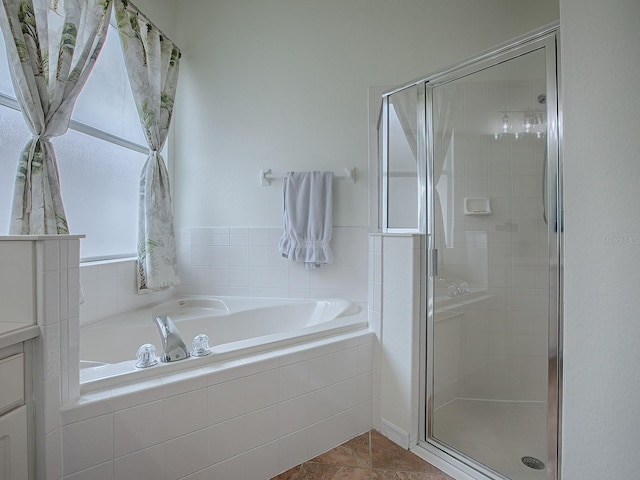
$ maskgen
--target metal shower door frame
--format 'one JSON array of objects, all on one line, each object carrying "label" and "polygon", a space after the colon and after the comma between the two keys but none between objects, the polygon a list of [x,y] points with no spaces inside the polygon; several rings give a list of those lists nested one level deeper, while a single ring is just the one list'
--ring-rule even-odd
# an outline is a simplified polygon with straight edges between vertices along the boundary
[{"label": "metal shower door frame", "polygon": [[432,104],[434,88],[466,76],[540,49],[545,49],[546,69],[547,121],[547,170],[547,205],[552,206],[548,215],[555,214],[555,221],[548,228],[549,262],[549,274],[547,424],[547,462],[546,480],[557,480],[559,476],[561,455],[559,439],[561,426],[562,376],[562,253],[563,238],[562,173],[560,152],[562,111],[559,103],[558,60],[558,26],[555,24],[510,42],[462,63],[397,89],[401,90],[409,85],[423,85],[425,102],[419,106],[425,127],[419,134],[419,151],[426,166],[426,212],[426,270],[423,275],[422,315],[420,357],[420,365],[423,370],[420,376],[419,445],[448,462],[485,478],[507,478],[479,464],[473,459],[433,438],[433,393],[434,309],[433,300],[435,296],[433,278],[436,272],[437,254],[434,243],[434,201],[433,168],[434,164],[433,137],[433,117]]}]

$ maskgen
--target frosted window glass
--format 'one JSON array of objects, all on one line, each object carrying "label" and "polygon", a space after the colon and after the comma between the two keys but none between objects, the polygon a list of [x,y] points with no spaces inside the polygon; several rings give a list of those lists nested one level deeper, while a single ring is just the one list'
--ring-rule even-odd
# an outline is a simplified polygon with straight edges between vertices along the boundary
[{"label": "frosted window glass", "polygon": [[80,122],[146,147],[147,143],[140,123],[129,84],[117,30],[110,25],[106,41],[92,72],[87,81],[75,105],[72,118]]},{"label": "frosted window glass", "polygon": [[[65,135],[53,139],[57,156],[63,201],[71,234],[85,234],[86,238],[81,241],[81,258],[86,259],[132,256],[136,254],[138,197],[140,171],[148,156],[71,129]],[[76,103],[72,119],[142,146],[147,146],[140,124],[128,81],[123,57],[116,28],[110,26],[106,42],[93,70]],[[30,135],[20,112],[0,104],[0,234],[8,233],[12,198],[18,158]],[[4,40],[0,34],[0,93],[15,98],[7,61]]]},{"label": "frosted window glass", "polygon": [[[81,258],[89,258],[134,255],[136,250],[138,190],[140,172],[147,156],[120,146],[69,129],[65,136],[53,139],[58,162],[63,200],[71,234],[86,234],[86,238],[81,241]],[[0,105],[0,234],[7,234],[18,158],[30,135],[20,112]]]},{"label": "frosted window glass", "polygon": [[2,93],[15,98],[14,90],[9,71],[9,67],[6,52],[5,44],[3,36],[0,31],[0,93]]},{"label": "frosted window glass", "polygon": [[[142,130],[129,84],[117,30],[110,25],[106,41],[92,72],[77,100],[72,115],[72,119],[95,128],[146,147],[147,143]],[[3,35],[0,35],[0,92],[15,99],[15,94],[10,75]]]},{"label": "frosted window glass", "polygon": [[59,166],[62,195],[71,234],[86,234],[86,239],[81,241],[81,258],[87,259],[91,258],[134,255],[136,251],[137,223],[137,211],[140,173],[147,156],[120,146],[71,130],[66,135],[53,140],[56,149]]},{"label": "frosted window glass", "polygon": [[24,122],[21,112],[0,105],[0,234],[8,234],[11,206],[18,160],[20,153],[25,146],[27,141],[31,136]]}]

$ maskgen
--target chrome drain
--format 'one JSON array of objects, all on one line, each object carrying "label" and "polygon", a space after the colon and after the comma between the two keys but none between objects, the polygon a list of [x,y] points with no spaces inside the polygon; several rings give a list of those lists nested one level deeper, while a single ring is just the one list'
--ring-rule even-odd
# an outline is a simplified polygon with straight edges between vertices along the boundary
[{"label": "chrome drain", "polygon": [[523,463],[523,464],[530,468],[538,470],[542,470],[545,468],[545,464],[540,460],[534,457],[529,456],[525,456],[520,459]]}]

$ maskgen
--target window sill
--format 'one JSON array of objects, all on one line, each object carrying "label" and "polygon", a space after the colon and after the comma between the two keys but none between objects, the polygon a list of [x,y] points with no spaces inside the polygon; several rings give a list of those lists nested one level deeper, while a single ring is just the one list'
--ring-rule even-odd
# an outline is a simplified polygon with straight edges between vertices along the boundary
[{"label": "window sill", "polygon": [[137,259],[134,255],[129,257],[121,257],[109,259],[80,259],[80,267],[98,266],[102,265],[122,263],[133,262],[137,261]]}]

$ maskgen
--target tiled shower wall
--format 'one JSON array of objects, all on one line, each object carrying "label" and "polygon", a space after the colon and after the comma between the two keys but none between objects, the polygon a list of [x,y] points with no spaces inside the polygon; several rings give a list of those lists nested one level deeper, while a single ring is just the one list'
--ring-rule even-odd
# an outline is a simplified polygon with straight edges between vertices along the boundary
[{"label": "tiled shower wall", "polygon": [[332,265],[318,269],[307,269],[302,265],[290,262],[278,253],[278,243],[282,233],[282,226],[274,227],[210,227],[178,228],[177,236],[179,269],[182,283],[178,289],[179,293],[284,298],[314,298],[341,297],[356,301],[367,301],[368,261],[368,231],[366,227],[334,227],[332,242],[334,261]]}]

